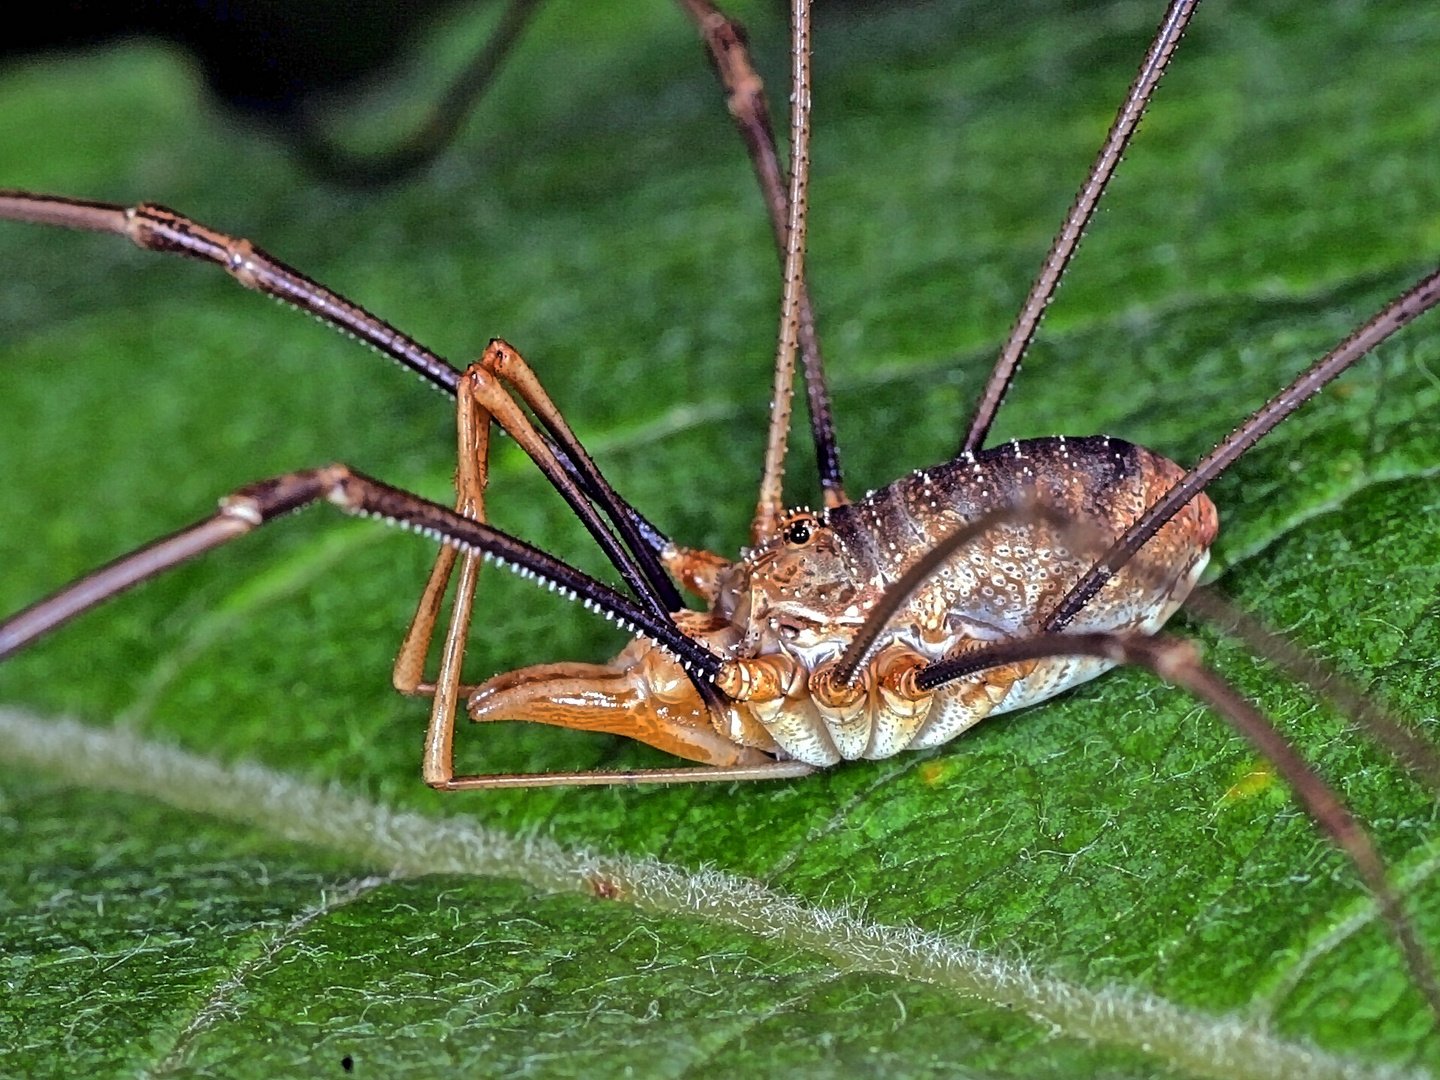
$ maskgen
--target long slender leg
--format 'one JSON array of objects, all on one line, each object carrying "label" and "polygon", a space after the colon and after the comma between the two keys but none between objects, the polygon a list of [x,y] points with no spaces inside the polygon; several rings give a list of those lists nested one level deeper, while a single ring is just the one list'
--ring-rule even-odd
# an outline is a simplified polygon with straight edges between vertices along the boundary
[{"label": "long slender leg", "polygon": [[99,569],[0,622],[0,661],[78,615],[166,570],[249,532],[256,526],[248,515],[223,511],[217,515],[139,549]]},{"label": "long slender leg", "polygon": [[[1212,589],[1198,586],[1187,598],[1184,607],[1205,619],[1221,633],[1243,641],[1252,654],[1263,658],[1360,725],[1419,781],[1440,794],[1440,752],[1409,724],[1279,634],[1265,628]],[[917,680],[922,687],[934,687],[1006,663],[1011,644],[997,642],[929,666]],[[893,592],[900,603],[912,587],[913,570],[887,592],[885,600],[878,604],[846,652],[860,655],[856,663],[863,663],[868,642],[882,631],[891,608],[900,606],[889,599]],[[948,537],[944,547],[951,552],[959,546]]]},{"label": "long slender leg", "polygon": [[[1152,637],[1134,634],[1084,633],[1076,634],[1043,634],[986,647],[980,669],[1037,658],[1070,655],[1092,656],[1146,667],[1204,701],[1274,764],[1319,828],[1351,859],[1368,889],[1375,897],[1397,941],[1408,968],[1436,1016],[1440,1019],[1440,992],[1430,960],[1390,883],[1386,867],[1370,836],[1320,776],[1260,712],[1200,661],[1198,650],[1192,643],[1166,635]],[[921,690],[931,690],[969,666],[955,664],[943,679],[937,676],[944,663],[925,669],[915,681]]]},{"label": "long slender leg", "polygon": [[810,12],[808,0],[792,0],[791,170],[787,214],[783,292],[767,446],[755,518],[752,524],[752,538],[758,545],[774,537],[783,509],[783,477],[793,394],[794,362],[798,339],[800,296],[803,281],[809,158],[810,106]]},{"label": "long slender leg", "polygon": [[[285,301],[354,336],[413,371],[453,397],[457,392],[462,373],[436,354],[351,301],[317,283],[245,240],[228,236],[160,206],[145,204],[133,207],[0,190],[0,219],[4,219],[120,234],[145,250],[177,254],[217,264],[244,286]],[[620,529],[634,557],[611,557],[636,592],[665,610],[678,610],[682,604],[655,557],[656,546],[643,538],[661,535],[638,512],[617,497],[587,455],[585,462],[599,482],[584,489],[614,521],[630,522]],[[558,487],[573,505],[585,502],[572,484]],[[551,448],[551,456],[561,456],[562,471],[573,471],[564,449]],[[602,541],[609,555],[615,545]]]},{"label": "long slender leg", "polygon": [[462,558],[451,620],[443,643],[440,664],[422,758],[422,777],[427,785],[439,789],[451,789],[454,780],[453,759],[454,729],[462,698],[462,665],[468,638],[481,561],[476,553],[466,553]]},{"label": "long slender leg", "polygon": [[1174,52],[1198,0],[1173,0],[1130,88],[1105,141],[1052,246],[994,366],[959,452],[972,453],[980,449],[1031,340],[1087,225]]},{"label": "long slender leg", "polygon": [[1209,587],[1197,587],[1186,600],[1186,609],[1204,618],[1222,634],[1243,641],[1251,654],[1262,658],[1322,698],[1328,700],[1339,712],[1358,723],[1418,780],[1440,795],[1440,751],[1404,718],[1393,713],[1374,697],[1363,692],[1281,635],[1269,630]]},{"label": "long slender leg", "polygon": [[392,673],[392,684],[397,691],[408,696],[424,696],[435,693],[435,683],[426,681],[424,673],[434,629],[439,620],[443,599],[460,553],[457,548],[442,544],[418,604],[416,612],[402,641]]},{"label": "long slender leg", "polygon": [[[719,11],[709,0],[678,0],[702,35],[726,95],[727,106],[744,141],[764,197],[779,254],[784,261],[788,223],[787,195],[763,83],[748,56],[748,38],[742,25]],[[801,281],[799,343],[820,484],[827,507],[847,503],[833,417],[813,308],[806,284]]]},{"label": "long slender leg", "polygon": [[1084,606],[1170,518],[1243,454],[1316,393],[1395,332],[1440,303],[1440,269],[1436,269],[1370,319],[1263,406],[1214,449],[1137,520],[1043,620],[1040,630],[1053,631],[1064,628]]},{"label": "long slender leg", "polygon": [[713,682],[723,666],[721,659],[679,630],[668,616],[659,616],[620,592],[517,538],[416,495],[382,483],[339,463],[324,468],[304,470],[247,486],[222,500],[219,513],[122,557],[0,622],[0,660],[88,609],[164,571],[253,530],[276,517],[325,499],[354,515],[373,517],[422,533],[466,551],[476,551],[548,586],[634,633],[643,635],[672,653],[695,677]]},{"label": "long slender leg", "polygon": [[776,761],[769,763],[750,765],[684,767],[631,770],[480,775],[453,778],[442,790],[451,791],[508,788],[527,788],[565,786],[633,786],[645,784],[671,784],[776,780],[803,777],[815,771],[813,767],[797,761]]},{"label": "long slender leg", "polygon": [[285,301],[350,334],[413,371],[438,388],[453,396],[461,373],[436,354],[351,301],[317,283],[245,240],[229,237],[161,206],[146,203],[134,207],[0,190],[0,219],[5,219],[120,234],[146,250],[177,254],[217,264],[244,286]]},{"label": "long slender leg", "polygon": [[[430,693],[433,697],[422,762],[422,777],[431,787],[444,788],[453,778],[453,744],[455,719],[461,697],[461,671],[481,562],[477,552],[460,553],[445,544],[440,551],[396,661],[393,677],[395,687],[405,694]],[[484,522],[484,493],[488,478],[488,453],[491,416],[475,401],[470,380],[462,380],[457,397],[457,432],[456,513],[475,521]],[[443,595],[458,556],[462,565],[450,621],[443,645],[439,675],[429,687],[420,682]]]}]

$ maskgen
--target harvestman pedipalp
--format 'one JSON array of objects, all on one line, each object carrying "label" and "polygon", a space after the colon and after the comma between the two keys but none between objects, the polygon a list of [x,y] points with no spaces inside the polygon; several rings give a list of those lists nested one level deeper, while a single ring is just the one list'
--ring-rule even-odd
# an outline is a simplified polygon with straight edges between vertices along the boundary
[{"label": "harvestman pedipalp", "polygon": [[[282,512],[324,496],[351,510],[377,514],[440,534],[467,546],[456,620],[449,635],[427,755],[427,780],[446,788],[546,782],[597,783],[797,775],[836,757],[881,756],[872,725],[853,742],[854,732],[839,733],[855,718],[857,666],[870,662],[878,692],[900,699],[911,736],[887,752],[940,736],[925,729],[934,691],[975,670],[996,668],[998,660],[1012,668],[1008,683],[980,680],[982,691],[1004,695],[1031,677],[1030,660],[1056,654],[1056,642],[1026,638],[1032,657],[1021,657],[1022,647],[959,647],[950,638],[938,655],[901,649],[881,662],[841,653],[840,646],[867,624],[862,615],[875,600],[867,600],[829,650],[804,658],[826,727],[814,727],[812,716],[781,715],[786,723],[810,723],[813,730],[776,734],[762,705],[785,714],[795,690],[795,670],[768,659],[782,654],[751,643],[699,637],[717,630],[688,623],[681,632],[671,615],[681,607],[664,569],[712,600],[736,586],[715,579],[729,570],[703,554],[678,550],[613,494],[591,465],[512,349],[495,342],[480,366],[462,376],[413,343],[259,255],[242,241],[230,241],[159,209],[128,213],[116,207],[15,195],[0,204],[6,216],[125,233],[145,247],[180,251],[222,263],[245,284],[281,295],[351,329],[462,397],[461,516],[416,500],[340,467],[309,471],[247,488],[216,518],[108,571],[19,615],[6,624],[0,652],[12,651],[65,619],[133,582],[244,532]],[[564,774],[542,777],[453,777],[449,775],[449,721],[460,696],[459,661],[474,584],[474,552],[481,549],[583,597],[665,647],[664,652],[632,657],[632,671],[650,663],[641,677],[652,694],[666,679],[665,692],[695,699],[694,719],[649,736],[635,721],[590,724],[570,717],[573,725],[618,730],[702,761],[731,753],[716,769],[663,770],[642,775]],[[484,476],[464,472],[485,459],[489,419],[493,417],[521,441],[579,513],[639,600],[629,599],[470,519],[480,517]],[[1185,486],[1166,497],[1175,510],[1190,504],[1205,482],[1305,398],[1383,338],[1436,302],[1436,280],[1432,275],[1394,304],[1338,349],[1315,374],[1278,398],[1268,411]],[[816,534],[835,527],[829,515],[784,515],[778,501],[786,407],[776,408],[777,421],[755,531],[758,546],[805,548],[814,544]],[[557,722],[555,713],[544,714],[546,680],[583,680],[601,677],[574,664],[494,680],[469,694],[477,719],[506,714]],[[411,690],[424,689],[419,667],[446,581],[457,557],[446,547],[422,607],[428,617],[418,620],[397,667],[397,682]],[[790,226],[776,230],[792,241],[787,252],[787,310],[781,326],[796,327],[802,322],[803,170],[797,169],[791,196],[770,205],[795,208]],[[1154,654],[1141,638],[1069,636],[1063,647],[1067,654],[1084,651],[1166,667],[1173,677],[1183,653]],[[1176,5],[1146,67],[1153,77],[1142,79],[1128,104],[1129,115],[1136,119],[1180,33],[1189,5]],[[1130,532],[1091,580],[1098,589],[1164,521],[1163,510],[1141,523],[1128,515],[1111,533]],[[1018,330],[1006,352],[1018,358],[1059,276],[1064,250],[1026,310],[1036,317]],[[1058,630],[1084,606],[1088,585],[1076,584],[1071,599],[1046,610],[1033,630]],[[1037,530],[1027,508],[1008,496],[996,504],[1002,517],[986,523],[1003,531],[1009,513],[1011,526]],[[538,416],[546,432],[537,430],[496,382],[507,381]],[[834,510],[846,505],[837,468],[821,479]],[[1385,898],[1383,875],[1352,847],[1368,881]],[[1117,159],[1129,131],[1121,124],[1114,144],[1100,156],[1105,170]],[[695,677],[687,685],[673,673],[672,654],[685,661]],[[964,450],[977,451],[989,421],[978,420]],[[1161,470],[1144,488],[1158,496],[1172,478]],[[1165,580],[1161,608],[1179,599],[1184,590]],[[904,585],[886,588],[925,590],[927,581],[894,574]],[[1046,441],[1043,452],[1058,460],[1080,450],[1058,448]],[[1316,805],[1313,787],[1309,798],[1318,819],[1334,821],[1334,811]],[[729,720],[708,730],[709,712],[729,709]],[[861,712],[875,712],[876,690],[867,686]],[[1305,796],[1304,776],[1282,761],[1282,767]],[[1094,461],[1108,460],[1109,447],[1084,447]],[[1148,585],[1153,571],[1136,569],[1131,584]],[[1066,226],[1072,241],[1083,226],[1083,213]],[[1190,556],[1181,576],[1193,580],[1198,556]],[[824,390],[818,376],[809,381],[814,401]],[[988,394],[982,416],[998,404],[999,392]],[[595,511],[596,504],[613,521],[618,539]],[[782,354],[793,352],[796,342],[782,334]],[[1193,527],[1205,533],[1203,503]],[[785,632],[804,633],[782,620],[775,625]],[[827,417],[822,396],[812,415]],[[791,380],[782,370],[777,385],[786,390]],[[951,723],[961,730],[980,716]],[[1097,196],[1104,179],[1086,185]],[[1347,835],[1348,824],[1331,828],[1336,835]],[[1146,459],[1135,470],[1158,469]],[[804,133],[796,133],[795,145],[805,146]],[[1004,454],[983,459],[989,468]],[[1202,550],[1209,543],[1207,536],[1193,544]],[[804,49],[796,49],[797,63],[803,63]],[[998,697],[980,715],[1002,703]],[[811,708],[808,700],[794,710]]]}]

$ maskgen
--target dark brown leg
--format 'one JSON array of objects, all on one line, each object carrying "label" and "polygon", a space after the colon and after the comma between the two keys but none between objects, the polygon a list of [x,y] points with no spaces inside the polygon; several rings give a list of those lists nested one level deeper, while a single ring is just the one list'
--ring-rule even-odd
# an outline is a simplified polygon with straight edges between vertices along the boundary
[{"label": "dark brown leg", "polygon": [[[1440,989],[1436,983],[1432,963],[1389,880],[1387,869],[1370,836],[1320,776],[1260,712],[1201,662],[1199,652],[1193,643],[1167,635],[1084,633],[1076,634],[1042,634],[996,645],[959,659],[961,663],[942,662],[925,670],[916,683],[928,690],[962,674],[1037,658],[1068,655],[1092,656],[1145,667],[1204,701],[1277,768],[1316,825],[1351,859],[1368,889],[1376,899],[1415,981],[1436,1017],[1440,1019]],[[946,679],[936,679],[932,673],[948,666],[954,670]]]},{"label": "dark brown leg", "polygon": [[120,234],[146,250],[183,255],[220,266],[244,286],[285,301],[350,334],[407,367],[437,387],[453,395],[461,372],[419,343],[347,299],[317,283],[243,239],[234,238],[200,224],[162,206],[143,204],[131,207],[13,191],[0,191],[0,219]]},{"label": "dark brown leg", "polygon": [[1391,711],[1280,635],[1270,631],[1207,586],[1198,588],[1186,599],[1185,608],[1207,620],[1220,633],[1241,640],[1253,655],[1263,658],[1319,696],[1329,701],[1337,710],[1360,725],[1421,783],[1440,795],[1440,754],[1411,723]]},{"label": "dark brown leg", "polygon": [[598,612],[632,633],[642,634],[671,652],[695,678],[712,682],[722,666],[719,658],[680,631],[668,616],[660,616],[603,583],[515,537],[421,497],[376,481],[340,463],[319,469],[304,470],[247,486],[222,500],[219,513],[124,556],[0,622],[0,660],[86,610],[170,568],[247,533],[279,516],[326,499],[348,513],[381,519],[503,563]]},{"label": "dark brown leg", "polygon": [[[4,219],[120,234],[146,250],[182,255],[219,265],[244,286],[285,301],[376,348],[454,397],[462,374],[436,354],[356,304],[299,273],[245,240],[231,237],[162,207],[145,204],[132,207],[0,190],[0,219]],[[574,467],[588,497],[581,494],[574,479],[556,480],[556,486],[587,525],[638,596],[656,611],[678,610],[684,605],[656,558],[656,546],[644,537],[660,535],[639,513],[618,498],[571,435],[571,441],[581,464]],[[631,553],[622,553],[604,526],[592,510],[581,509],[588,501],[598,504],[618,527]],[[554,475],[565,476],[571,471],[565,449],[549,448],[549,458],[560,458]]]},{"label": "dark brown leg", "polygon": [[1070,591],[1039,625],[1042,631],[1062,630],[1095,594],[1192,498],[1306,401],[1387,338],[1440,302],[1440,269],[1434,271],[1379,312],[1245,421],[1143,514]]},{"label": "dark brown leg", "polygon": [[[784,261],[788,226],[788,199],[763,83],[750,61],[747,36],[741,23],[726,16],[707,0],[677,0],[703,36],[726,96],[726,103],[745,144],[762,191],[780,257]],[[820,484],[827,507],[848,503],[843,487],[843,477],[823,361],[809,290],[801,283],[799,300],[799,343]]]},{"label": "dark brown leg", "polygon": [[1035,280],[988,379],[959,452],[973,453],[981,449],[1004,397],[1073,254],[1175,50],[1198,0],[1173,0],[1168,9],[1100,151],[1065,220]]}]

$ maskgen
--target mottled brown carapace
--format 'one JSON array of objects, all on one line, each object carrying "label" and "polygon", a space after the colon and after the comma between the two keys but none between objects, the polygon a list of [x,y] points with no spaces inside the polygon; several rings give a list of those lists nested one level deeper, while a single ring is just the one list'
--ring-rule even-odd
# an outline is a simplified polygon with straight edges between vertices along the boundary
[{"label": "mottled brown carapace", "polygon": [[[469,696],[469,712],[477,720],[520,719],[624,734],[684,757],[714,765],[756,764],[778,755],[821,767],[852,759],[877,759],[946,742],[987,716],[1042,701],[1113,666],[1113,661],[1091,657],[1052,657],[1004,665],[932,690],[917,687],[914,675],[931,663],[989,644],[1034,633],[1043,617],[1107,548],[1185,473],[1178,466],[1142,448],[1116,439],[1058,437],[1010,443],[912,474],[853,503],[818,512],[790,511],[773,539],[728,565],[711,553],[674,550],[668,560],[680,580],[708,579],[707,613],[688,613],[679,623],[686,633],[726,660],[716,681],[727,697],[721,710],[708,709],[677,660],[665,649],[638,639],[608,665],[554,664],[528,668],[493,678]],[[1191,501],[1087,605],[1071,630],[1154,633],[1178,607],[1204,568],[1217,526],[1215,506],[1203,493]],[[852,637],[923,556],[961,529],[986,517],[995,521],[952,553],[917,589],[881,631],[855,678],[835,678],[835,668]],[[704,576],[686,572],[692,562],[706,568]]]}]

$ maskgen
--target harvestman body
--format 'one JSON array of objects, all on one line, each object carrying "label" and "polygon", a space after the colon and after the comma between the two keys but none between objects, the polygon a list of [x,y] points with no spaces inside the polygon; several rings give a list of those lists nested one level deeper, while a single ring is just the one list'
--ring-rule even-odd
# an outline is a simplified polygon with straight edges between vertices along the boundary
[{"label": "harvestman body", "polygon": [[[1440,993],[1369,840],[1341,804],[1257,713],[1199,665],[1191,649],[1153,636],[1184,600],[1203,569],[1218,522],[1204,486],[1300,404],[1381,340],[1440,301],[1440,272],[1427,277],[1344,341],[1189,472],[1133,444],[1096,437],[1041,439],[982,449],[996,410],[1069,258],[1184,29],[1194,0],[1173,4],[1012,332],[957,457],[851,503],[844,493],[803,269],[810,90],[808,4],[796,0],[789,190],[784,185],[759,88],[737,29],[702,0],[681,0],[704,34],[762,183],[786,267],[774,407],[752,545],[736,562],[674,544],[610,488],[518,352],[498,339],[463,373],[382,321],[254,248],[156,206],[128,208],[16,192],[0,194],[0,217],[121,233],[142,247],[216,262],[243,284],[307,309],[398,360],[457,398],[460,454],[454,512],[335,464],[254,484],[225,499],[217,515],[123,558],[0,624],[0,659],[122,589],[318,499],[425,531],[445,542],[395,666],[396,687],[435,698],[424,758],[425,781],[440,789],[796,776],[847,759],[880,758],[949,741],[985,716],[1038,702],[1119,662],[1144,662],[1208,700],[1270,756],[1315,817],[1355,861],[1387,913],[1417,980],[1440,1015]],[[610,665],[551,663],[500,675],[477,687],[462,687],[460,669],[481,557],[492,557],[579,599],[637,634]],[[452,722],[463,699],[473,719],[518,719],[613,732],[643,741],[704,766],[642,772],[455,777],[451,767]],[[584,522],[633,594],[629,597],[484,522],[491,422],[515,438]],[[801,352],[825,509],[785,512],[780,497],[796,351]],[[425,656],[456,564],[460,576],[437,679],[424,679]],[[706,601],[703,613],[685,608],[674,581]]]}]

